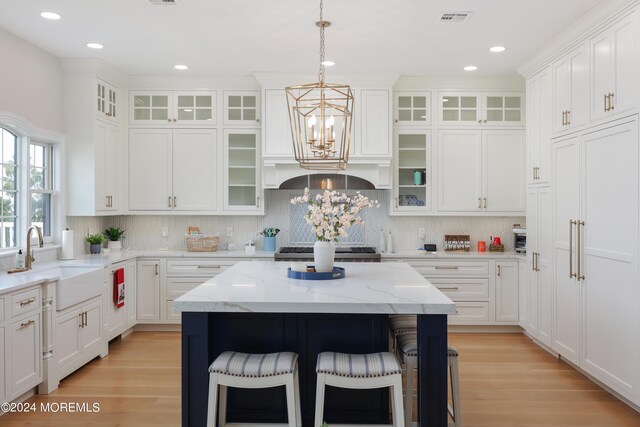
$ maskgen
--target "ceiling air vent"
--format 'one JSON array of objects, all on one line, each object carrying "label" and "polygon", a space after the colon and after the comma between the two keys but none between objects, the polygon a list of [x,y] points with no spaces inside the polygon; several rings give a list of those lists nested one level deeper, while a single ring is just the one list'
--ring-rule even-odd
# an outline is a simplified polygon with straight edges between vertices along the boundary
[{"label": "ceiling air vent", "polygon": [[473,12],[443,12],[440,18],[441,23],[442,22],[463,22],[467,20]]},{"label": "ceiling air vent", "polygon": [[160,6],[170,6],[177,5],[177,1],[175,0],[148,0],[151,5]]}]

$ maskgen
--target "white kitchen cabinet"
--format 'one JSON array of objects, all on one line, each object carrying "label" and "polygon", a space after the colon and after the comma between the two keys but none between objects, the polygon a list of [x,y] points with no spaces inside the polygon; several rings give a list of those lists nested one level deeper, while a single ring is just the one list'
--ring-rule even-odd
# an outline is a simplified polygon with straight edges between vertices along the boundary
[{"label": "white kitchen cabinet", "polygon": [[118,130],[117,126],[97,120],[96,122],[95,143],[95,155],[96,159],[95,168],[95,209],[98,211],[117,211],[119,207],[118,182],[118,174],[120,170],[118,159]]},{"label": "white kitchen cabinet", "polygon": [[552,112],[549,107],[552,103],[552,68],[548,66],[533,76],[527,79],[527,154],[528,158],[526,175],[528,184],[548,184],[550,179],[552,119]]},{"label": "white kitchen cabinet", "polygon": [[522,130],[440,130],[438,136],[438,210],[444,212],[525,212],[525,136]]},{"label": "white kitchen cabinet", "polygon": [[224,211],[257,212],[264,212],[264,200],[261,183],[260,155],[259,151],[260,131],[251,129],[225,129],[224,134]]},{"label": "white kitchen cabinet", "polygon": [[512,126],[523,127],[525,122],[525,115],[524,94],[520,92],[439,92],[438,102],[439,114],[439,126]]},{"label": "white kitchen cabinet", "polygon": [[[134,260],[133,262],[124,262],[115,264],[105,270],[105,294],[104,298],[105,308],[105,322],[106,340],[111,340],[136,324],[136,296],[137,292],[136,281],[136,264]],[[121,268],[124,268],[125,296],[125,303],[123,307],[118,308],[114,302],[114,283],[115,271]]]},{"label": "white kitchen cabinet", "polygon": [[97,102],[97,108],[96,110],[98,118],[110,121],[116,122],[119,116],[118,103],[119,98],[117,88],[113,85],[103,80],[98,78],[95,83],[96,91],[95,98]]},{"label": "white kitchen cabinet", "polygon": [[212,277],[201,276],[199,277],[168,277],[166,280],[166,294],[161,307],[162,314],[161,317],[168,323],[181,323],[181,317],[180,312],[173,310],[172,306],[173,300],[202,284]]},{"label": "white kitchen cabinet", "polygon": [[[3,325],[0,329],[0,403],[6,402],[7,398],[6,387],[6,375],[5,371],[6,367],[5,358],[5,328]],[[4,302],[0,297],[0,304],[4,304]],[[4,320],[0,318],[0,323]]]},{"label": "white kitchen cabinet", "polygon": [[241,125],[256,126],[260,126],[261,106],[260,91],[224,91],[224,117],[223,122],[225,126],[236,126]]},{"label": "white kitchen cabinet", "polygon": [[527,331],[528,316],[529,290],[528,278],[529,280],[529,266],[527,262],[521,260],[519,263],[519,318],[518,325]]},{"label": "white kitchen cabinet", "polygon": [[265,89],[263,93],[264,105],[264,114],[263,127],[264,137],[262,140],[262,157],[266,158],[271,157],[281,157],[293,159],[293,146],[291,129],[289,123],[288,107],[285,90],[283,89]]},{"label": "white kitchen cabinet", "polygon": [[525,296],[526,312],[524,327],[528,334],[547,346],[551,346],[553,303],[551,269],[551,211],[552,207],[550,187],[540,187],[527,190],[527,265],[528,272],[527,283],[527,292]]},{"label": "white kitchen cabinet", "polygon": [[138,323],[145,323],[149,322],[153,323],[160,320],[160,260],[139,260],[137,263],[137,317]]},{"label": "white kitchen cabinet", "polygon": [[55,339],[54,362],[57,380],[60,380],[81,367],[100,354],[103,338],[104,322],[103,311],[103,298],[99,296],[81,304],[76,305],[57,313],[55,329]]},{"label": "white kitchen cabinet", "polygon": [[640,397],[639,334],[639,322],[638,239],[639,235],[638,130],[637,117],[631,117],[606,124],[568,139],[564,138],[554,142],[554,166],[556,191],[554,211],[556,226],[555,252],[556,290],[556,349],[571,360],[578,360],[581,369],[627,398],[637,402]]},{"label": "white kitchen cabinet", "polygon": [[130,91],[129,110],[129,124],[134,125],[165,125],[174,127],[183,125],[215,127],[217,110],[216,91]]},{"label": "white kitchen cabinet", "polygon": [[9,400],[17,397],[39,384],[42,380],[42,352],[41,348],[42,336],[41,313],[35,312],[10,324],[8,330],[8,345],[7,345],[9,365],[7,370],[8,382],[8,390]]},{"label": "white kitchen cabinet", "polygon": [[496,261],[495,266],[495,291],[496,295],[495,310],[495,318],[496,322],[519,322],[519,314],[518,310],[519,304],[519,283],[518,279],[519,271],[519,263],[516,261]]},{"label": "white kitchen cabinet", "polygon": [[97,77],[97,71],[80,71],[76,68],[65,69],[64,80],[64,99],[65,135],[64,166],[67,210],[66,214],[76,216],[96,216],[117,214],[122,207],[121,197],[119,189],[121,176],[124,171],[121,167],[117,105],[117,87]]},{"label": "white kitchen cabinet", "polygon": [[552,64],[553,80],[553,130],[555,134],[579,127],[587,122],[588,90],[589,75],[587,57],[587,49],[585,43],[576,48]]},{"label": "white kitchen cabinet", "polygon": [[[431,197],[433,184],[432,176],[432,168],[433,160],[432,155],[431,132],[427,130],[414,130],[400,129],[395,132],[394,196],[391,201],[391,214],[418,214],[431,211],[432,207]],[[417,173],[420,178],[415,178]]]},{"label": "white kitchen cabinet", "polygon": [[394,92],[394,122],[395,126],[421,126],[419,127],[431,126],[432,118],[431,92]]},{"label": "white kitchen cabinet", "polygon": [[638,19],[637,12],[633,10],[610,27],[590,39],[590,68],[591,96],[590,109],[592,121],[610,117],[636,108],[638,100],[638,29]]},{"label": "white kitchen cabinet", "polygon": [[130,160],[129,165],[129,206],[130,210],[197,211],[212,211],[216,209],[217,179],[216,170],[217,150],[215,129],[131,129],[129,145]]},{"label": "white kitchen cabinet", "polygon": [[384,89],[362,89],[360,92],[360,102],[362,106],[361,110],[360,131],[355,140],[355,154],[364,157],[387,157],[391,156],[392,151],[391,136],[391,113],[390,90]]}]

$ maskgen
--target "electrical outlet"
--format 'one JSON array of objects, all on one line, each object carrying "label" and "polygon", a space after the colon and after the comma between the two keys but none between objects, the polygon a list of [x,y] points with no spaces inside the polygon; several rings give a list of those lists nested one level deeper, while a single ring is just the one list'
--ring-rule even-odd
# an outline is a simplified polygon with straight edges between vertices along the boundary
[{"label": "electrical outlet", "polygon": [[426,232],[425,228],[420,227],[418,232],[419,236],[419,239],[425,239],[426,233]]},{"label": "electrical outlet", "polygon": [[168,235],[168,228],[169,227],[165,226],[163,227],[162,228],[162,237],[167,237]]},{"label": "electrical outlet", "polygon": [[233,227],[230,226],[226,228],[226,236],[228,237],[232,237],[233,235]]}]

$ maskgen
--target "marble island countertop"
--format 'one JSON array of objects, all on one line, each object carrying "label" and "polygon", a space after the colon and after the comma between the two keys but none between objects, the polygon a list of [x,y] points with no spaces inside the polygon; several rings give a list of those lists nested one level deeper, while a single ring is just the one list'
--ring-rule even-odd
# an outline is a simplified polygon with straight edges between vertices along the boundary
[{"label": "marble island countertop", "polygon": [[346,278],[324,281],[311,281],[291,279],[286,276],[289,263],[269,261],[242,261],[175,300],[172,306],[178,311],[205,312],[271,312],[294,313],[358,313],[455,314],[455,304],[439,290],[406,263],[335,263],[346,268]]}]

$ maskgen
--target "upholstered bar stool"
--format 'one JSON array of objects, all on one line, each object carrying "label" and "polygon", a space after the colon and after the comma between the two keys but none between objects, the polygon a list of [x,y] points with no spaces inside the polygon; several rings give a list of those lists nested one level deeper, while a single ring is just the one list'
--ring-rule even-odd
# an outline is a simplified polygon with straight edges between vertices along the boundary
[{"label": "upholstered bar stool", "polygon": [[331,352],[323,352],[318,355],[316,368],[317,378],[316,405],[314,427],[319,427],[323,424],[324,394],[326,385],[342,388],[357,389],[368,389],[390,387],[392,395],[392,404],[393,426],[400,427],[404,420],[402,393],[401,367],[394,353],[385,352],[368,354],[347,354]]},{"label": "upholstered bar stool", "polygon": [[227,387],[248,388],[267,388],[279,386],[285,386],[289,427],[301,427],[301,418],[297,354],[290,352],[285,352],[265,354],[251,354],[235,352],[224,352],[214,360],[209,369],[210,376],[209,389],[207,427],[215,427],[218,402],[220,407],[218,423],[222,427],[226,424],[226,415]]},{"label": "upholstered bar stool", "polygon": [[[417,359],[417,332],[401,334],[397,336],[398,344],[406,369],[405,395],[404,400],[405,426],[410,427],[412,423],[413,399],[413,374],[416,367]],[[450,382],[451,398],[452,404],[448,406],[448,411],[455,427],[461,427],[461,414],[458,363],[458,351],[453,347],[449,346],[447,358],[450,378]]]},{"label": "upholstered bar stool", "polygon": [[399,355],[400,355],[397,350],[397,336],[401,334],[415,332],[417,331],[417,315],[395,314],[397,315],[390,315],[389,318],[390,340],[392,351]]}]

